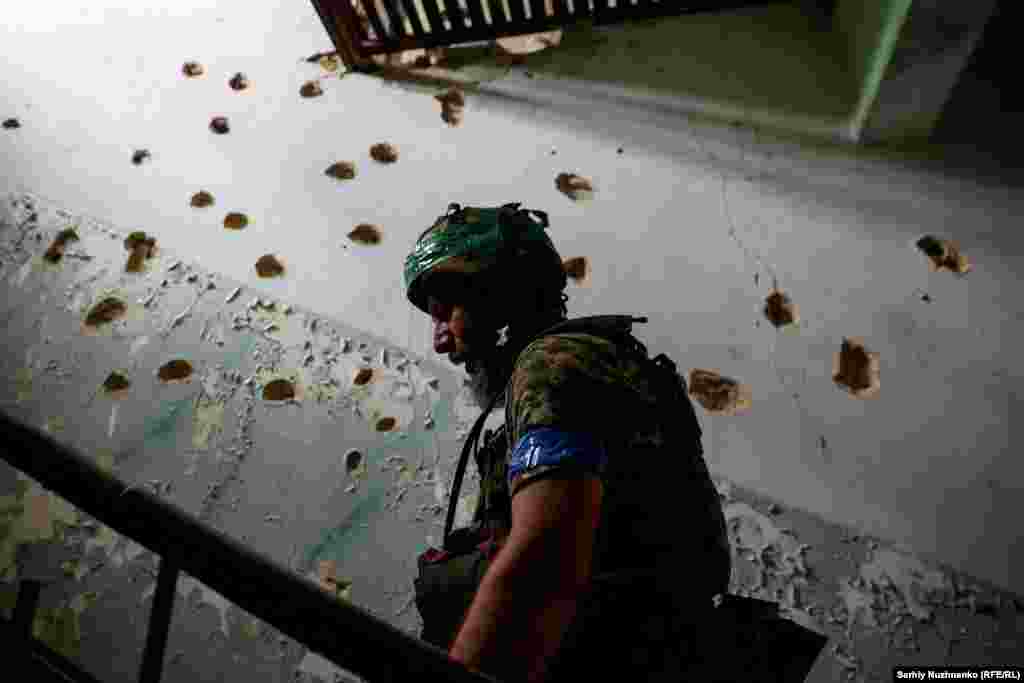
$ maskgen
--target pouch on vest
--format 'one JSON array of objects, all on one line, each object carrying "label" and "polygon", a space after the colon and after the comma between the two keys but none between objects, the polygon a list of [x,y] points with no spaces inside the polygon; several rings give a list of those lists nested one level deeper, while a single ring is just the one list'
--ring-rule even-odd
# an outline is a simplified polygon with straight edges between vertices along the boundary
[{"label": "pouch on vest", "polygon": [[494,544],[484,525],[478,523],[471,527],[452,531],[458,496],[471,448],[475,448],[484,421],[497,400],[496,396],[474,425],[464,444],[453,482],[441,549],[431,548],[418,556],[418,577],[414,580],[415,602],[423,621],[422,639],[442,649],[449,649],[495,552]]}]

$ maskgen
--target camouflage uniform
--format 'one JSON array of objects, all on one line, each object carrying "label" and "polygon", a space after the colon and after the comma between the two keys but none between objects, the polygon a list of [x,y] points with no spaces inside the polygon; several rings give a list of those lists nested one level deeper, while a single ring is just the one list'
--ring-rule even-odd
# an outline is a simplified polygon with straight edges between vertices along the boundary
[{"label": "camouflage uniform", "polygon": [[547,335],[529,344],[518,357],[506,395],[505,424],[499,448],[482,448],[481,454],[493,453],[489,462],[478,461],[482,487],[477,516],[502,538],[509,532],[511,512],[511,493],[539,477],[579,474],[581,469],[571,459],[551,465],[531,466],[508,481],[512,448],[533,429],[550,428],[589,435],[601,442],[608,458],[596,472],[604,482],[604,499],[594,558],[592,588],[565,640],[553,670],[554,681],[592,668],[605,681],[616,667],[636,681],[638,658],[646,661],[653,681],[657,670],[665,669],[666,680],[678,680],[687,663],[694,625],[711,605],[711,596],[727,591],[730,571],[730,551],[720,502],[702,456],[699,427],[681,377],[677,390],[685,403],[674,403],[655,383],[648,366],[621,343],[585,333]]}]

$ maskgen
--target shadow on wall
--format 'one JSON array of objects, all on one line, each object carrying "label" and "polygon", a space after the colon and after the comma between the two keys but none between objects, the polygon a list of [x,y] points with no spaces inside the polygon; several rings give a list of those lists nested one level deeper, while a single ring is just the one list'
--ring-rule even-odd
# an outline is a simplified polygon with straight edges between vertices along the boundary
[{"label": "shadow on wall", "polygon": [[632,21],[626,24],[596,29],[587,21],[566,29],[559,48],[528,56],[525,69],[534,77],[575,80],[682,97],[695,97],[726,107],[785,116],[790,115],[842,122],[852,116],[857,96],[845,73],[845,52],[828,19],[829,3],[806,0],[794,4],[786,3],[722,13],[689,15]]},{"label": "shadow on wall", "polygon": [[997,4],[973,53],[952,91],[928,143],[922,143],[921,148],[933,150],[929,159],[931,163],[955,174],[976,179],[988,179],[1014,187],[1024,187],[1024,144],[1019,133],[1019,122],[1024,111],[1024,101],[1017,86],[1013,62],[1003,56],[1014,53],[1015,29],[1018,17],[1012,14],[1017,7],[1004,0]]}]

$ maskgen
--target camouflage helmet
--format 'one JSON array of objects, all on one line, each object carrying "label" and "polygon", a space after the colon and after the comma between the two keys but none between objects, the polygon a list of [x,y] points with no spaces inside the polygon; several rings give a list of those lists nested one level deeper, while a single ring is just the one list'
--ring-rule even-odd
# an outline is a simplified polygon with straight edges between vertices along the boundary
[{"label": "camouflage helmet", "polygon": [[[422,233],[405,262],[404,281],[408,300],[421,311],[428,312],[427,299],[431,277],[439,273],[458,273],[480,284],[494,274],[499,280],[520,273],[527,275],[531,284],[539,288],[555,288],[561,293],[567,282],[561,259],[546,231],[549,224],[546,212],[519,208],[518,202],[493,208],[463,207],[453,203],[449,205],[448,212]],[[516,288],[515,282],[501,282],[501,286],[509,286],[513,293]]]}]

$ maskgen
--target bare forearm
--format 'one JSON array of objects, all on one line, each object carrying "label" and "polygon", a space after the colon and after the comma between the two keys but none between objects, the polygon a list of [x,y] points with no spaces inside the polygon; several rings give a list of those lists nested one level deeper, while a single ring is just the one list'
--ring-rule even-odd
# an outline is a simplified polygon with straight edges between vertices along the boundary
[{"label": "bare forearm", "polygon": [[548,583],[549,578],[536,571],[537,563],[531,567],[522,562],[500,561],[508,558],[499,556],[481,584],[463,625],[450,652],[451,656],[471,668],[477,669],[511,682],[544,680],[547,664],[558,649],[565,632],[575,615],[578,602],[578,591],[570,589],[552,589]]}]

